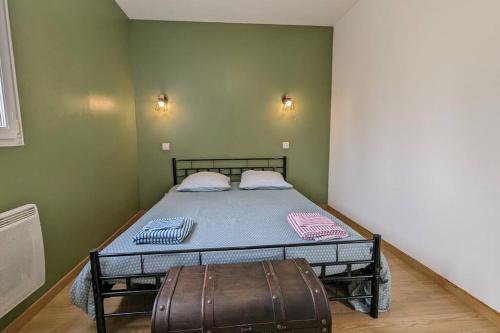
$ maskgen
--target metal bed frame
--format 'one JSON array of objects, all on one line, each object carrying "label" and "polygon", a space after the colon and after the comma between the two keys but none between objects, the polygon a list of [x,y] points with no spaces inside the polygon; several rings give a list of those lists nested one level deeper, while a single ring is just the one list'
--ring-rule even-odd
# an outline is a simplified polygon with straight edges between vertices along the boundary
[{"label": "metal bed frame", "polygon": [[[267,249],[282,249],[283,259],[287,259],[286,252],[287,248],[336,245],[336,256],[335,261],[328,262],[310,263],[311,267],[320,267],[319,279],[323,282],[332,284],[336,287],[338,282],[347,282],[357,280],[371,280],[371,293],[363,295],[352,296],[338,295],[337,289],[333,295],[328,297],[330,301],[337,301],[359,299],[371,299],[370,315],[374,318],[378,318],[381,246],[381,235],[374,234],[373,239],[361,240],[338,240],[316,243],[272,244],[273,245],[229,247],[179,250],[117,253],[101,253],[96,248],[90,251],[90,261],[93,293],[95,306],[97,333],[106,333],[106,318],[141,315],[150,315],[151,311],[141,311],[105,313],[104,300],[108,298],[141,295],[157,295],[163,279],[167,271],[151,273],[144,272],[144,257],[154,255],[177,254],[198,253],[198,261],[201,266],[203,253],[219,251],[233,251]],[[233,179],[239,177],[246,170],[269,170],[280,172],[286,180],[287,156],[278,158],[212,159],[172,159],[174,185],[178,184],[178,180],[198,171],[216,171],[227,175]],[[135,257],[140,257],[141,273],[137,274],[111,275],[104,275],[101,270],[100,262],[101,258]],[[346,244],[372,244],[372,253],[370,259],[354,260],[343,261],[339,259],[339,245]],[[345,273],[331,275],[326,275],[327,266],[340,266],[344,264],[347,268]],[[154,279],[154,286],[134,285],[132,279],[139,279],[146,278]],[[367,264],[360,274],[352,275],[351,267],[358,264]],[[124,282],[124,287],[120,289],[112,289],[117,280]],[[238,166],[230,165],[221,165],[229,161],[243,163]]]}]

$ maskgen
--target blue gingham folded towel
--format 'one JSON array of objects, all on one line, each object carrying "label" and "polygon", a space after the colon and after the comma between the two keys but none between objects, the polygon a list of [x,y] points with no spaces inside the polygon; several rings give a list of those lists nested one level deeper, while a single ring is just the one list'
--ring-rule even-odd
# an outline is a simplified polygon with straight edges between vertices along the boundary
[{"label": "blue gingham folded towel", "polygon": [[133,241],[137,244],[180,244],[190,233],[194,223],[192,219],[180,217],[173,217],[171,218],[164,218],[154,219],[141,229],[142,230],[133,237]]}]

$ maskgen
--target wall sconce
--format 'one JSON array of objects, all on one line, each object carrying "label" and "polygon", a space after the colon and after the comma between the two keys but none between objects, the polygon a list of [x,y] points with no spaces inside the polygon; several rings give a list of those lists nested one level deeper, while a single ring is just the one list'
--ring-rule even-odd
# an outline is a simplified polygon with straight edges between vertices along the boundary
[{"label": "wall sconce", "polygon": [[167,95],[162,93],[158,97],[158,99],[155,107],[155,111],[160,112],[167,112],[168,110],[168,99]]},{"label": "wall sconce", "polygon": [[281,108],[285,111],[290,111],[294,110],[294,101],[292,97],[288,95],[284,95],[282,98],[283,107]]}]

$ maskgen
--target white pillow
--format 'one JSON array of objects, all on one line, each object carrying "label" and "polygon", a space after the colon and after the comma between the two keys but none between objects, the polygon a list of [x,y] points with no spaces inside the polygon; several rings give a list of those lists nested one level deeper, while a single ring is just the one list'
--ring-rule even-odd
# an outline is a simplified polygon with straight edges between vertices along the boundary
[{"label": "white pillow", "polygon": [[222,174],[214,172],[199,172],[190,175],[183,180],[176,190],[180,192],[200,192],[219,191],[223,191],[231,189],[230,178]]},{"label": "white pillow", "polygon": [[271,189],[269,190],[278,189],[289,189],[293,187],[293,186],[285,181],[281,173],[273,171],[263,171],[249,170],[244,172],[241,177],[241,181],[239,187],[241,189]]}]

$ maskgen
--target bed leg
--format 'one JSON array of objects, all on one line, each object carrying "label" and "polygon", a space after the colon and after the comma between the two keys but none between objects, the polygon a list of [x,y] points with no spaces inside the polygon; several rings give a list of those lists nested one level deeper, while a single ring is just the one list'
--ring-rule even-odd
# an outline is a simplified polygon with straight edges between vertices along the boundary
[{"label": "bed leg", "polygon": [[373,278],[371,281],[371,286],[372,296],[371,303],[370,314],[372,318],[378,318],[379,308],[379,295],[380,273],[380,268],[381,246],[381,236],[377,234],[374,235],[373,256],[374,261],[373,266]]},{"label": "bed leg", "polygon": [[98,249],[91,250],[89,255],[90,259],[92,280],[92,284],[94,300],[95,309],[96,323],[97,333],[105,333],[106,331],[104,312],[104,301],[101,292],[101,288],[102,286],[100,282],[101,271],[100,266],[98,253]]}]

